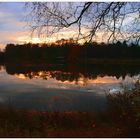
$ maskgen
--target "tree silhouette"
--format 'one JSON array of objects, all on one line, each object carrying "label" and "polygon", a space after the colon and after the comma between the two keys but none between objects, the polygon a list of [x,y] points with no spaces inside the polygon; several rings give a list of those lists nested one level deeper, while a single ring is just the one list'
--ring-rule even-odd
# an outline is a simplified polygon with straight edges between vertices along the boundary
[{"label": "tree silhouette", "polygon": [[140,3],[138,2],[83,2],[71,3],[69,2],[31,2],[33,3],[28,3],[27,6],[31,9],[30,16],[32,18],[31,22],[31,26],[33,31],[38,31],[39,35],[43,35],[41,34],[45,33],[48,35],[52,35],[52,34],[60,31],[60,30],[72,27],[77,30],[78,35],[77,35],[76,39],[84,39],[87,41],[91,41],[95,38],[98,33],[103,33],[102,35],[108,42],[111,41],[125,40],[129,41],[130,40],[139,43],[140,39],[139,27],[140,23],[139,12],[140,14]]}]

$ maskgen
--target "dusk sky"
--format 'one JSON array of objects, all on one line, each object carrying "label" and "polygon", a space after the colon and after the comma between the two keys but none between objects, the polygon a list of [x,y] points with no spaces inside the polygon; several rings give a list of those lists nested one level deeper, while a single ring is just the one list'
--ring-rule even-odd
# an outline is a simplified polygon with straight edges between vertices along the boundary
[{"label": "dusk sky", "polygon": [[[31,30],[29,30],[29,27],[27,23],[27,16],[29,12],[28,11],[26,7],[25,9],[25,3],[23,2],[3,2],[1,3],[0,4],[0,48],[3,49],[7,43],[21,43],[30,42],[37,43],[42,42],[45,40],[46,42],[46,39],[39,38],[35,36],[33,37],[31,37]],[[63,32],[60,32],[59,36],[55,36],[50,38],[49,36],[47,39],[47,41],[51,41],[51,42],[56,40],[60,38],[69,32],[69,36],[68,37],[73,34],[73,31],[71,30],[70,29],[67,33],[62,31]]]},{"label": "dusk sky", "polygon": [[1,48],[3,48],[5,44],[10,43],[14,43],[18,42],[23,39],[21,38],[27,36],[27,30],[28,30],[26,25],[28,24],[25,21],[25,10],[24,3],[18,2],[20,3],[8,2],[2,2],[0,5],[0,44]]},{"label": "dusk sky", "polygon": [[[23,2],[1,2],[0,5],[0,48],[3,49],[7,43],[23,43],[28,42],[37,43],[49,41],[47,42],[53,42],[59,39],[63,38],[67,38],[67,39],[74,36],[75,33],[76,35],[76,29],[70,28],[67,30],[60,31],[59,34],[49,37],[45,36],[45,38],[39,38],[36,36],[31,37],[31,30],[29,30],[29,27],[27,23],[27,19],[29,11],[30,10],[25,7],[25,3]],[[98,36],[96,39],[96,41],[104,41],[102,40],[106,38],[104,37],[106,36],[102,35],[102,32],[98,32]],[[130,25],[130,17],[126,18],[126,19],[124,23],[127,24],[129,23]],[[133,17],[135,17],[134,14]],[[100,37],[103,36],[103,38]],[[134,27],[134,24],[133,25]],[[138,25],[137,26],[138,28]]]}]

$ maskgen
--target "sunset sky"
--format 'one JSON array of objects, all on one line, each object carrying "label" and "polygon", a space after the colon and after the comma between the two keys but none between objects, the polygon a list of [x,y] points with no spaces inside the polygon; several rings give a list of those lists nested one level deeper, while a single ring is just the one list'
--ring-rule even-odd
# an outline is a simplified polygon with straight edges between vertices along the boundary
[{"label": "sunset sky", "polygon": [[25,17],[24,3],[12,3],[6,2],[4,3],[0,3],[0,44],[1,48],[3,48],[5,44],[13,42],[14,43],[18,42],[22,37],[27,36],[27,30],[28,30],[26,26]]},{"label": "sunset sky", "polygon": [[72,36],[74,32],[71,30],[70,30],[67,32],[60,32],[60,34],[54,37],[42,38],[38,38],[37,36],[31,37],[31,31],[29,28],[27,21],[27,16],[29,12],[25,7],[25,3],[23,2],[4,2],[0,3],[0,48],[3,49],[7,43],[22,43],[29,42],[38,43],[46,41],[46,40],[52,42],[58,39],[62,38],[62,36],[66,36],[67,33],[69,38],[71,34]]},{"label": "sunset sky", "polygon": [[[26,8],[24,2],[1,2],[0,5],[0,48],[3,49],[7,43],[21,43],[30,42],[34,43],[47,42],[53,42],[59,39],[63,38],[67,39],[73,37],[77,32],[76,28],[72,27],[72,29],[70,28],[69,27],[66,31],[65,29],[60,32],[59,33],[59,34],[49,37],[45,36],[44,38],[38,38],[37,34],[32,37],[31,36],[31,31],[27,22],[27,18],[29,13],[29,9]],[[106,39],[107,38],[107,34],[103,32],[99,31],[98,34],[97,38],[94,39],[98,42],[100,42]],[[131,14],[131,18],[127,17],[124,23],[126,24],[130,23],[132,17],[136,17],[134,15],[132,16]],[[137,27],[138,28],[139,28],[138,24]]]}]

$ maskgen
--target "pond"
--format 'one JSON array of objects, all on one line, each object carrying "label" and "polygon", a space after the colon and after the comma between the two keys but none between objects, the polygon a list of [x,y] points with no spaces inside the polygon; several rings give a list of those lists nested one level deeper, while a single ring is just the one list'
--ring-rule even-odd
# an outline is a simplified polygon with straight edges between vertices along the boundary
[{"label": "pond", "polygon": [[106,109],[107,105],[106,94],[108,94],[110,90],[114,89],[118,89],[120,90],[125,87],[129,88],[133,88],[133,83],[139,78],[140,70],[139,66],[99,66],[95,65],[89,66],[84,67],[56,65],[43,66],[29,65],[13,65],[7,64],[0,67],[0,106],[6,106],[15,108],[36,110],[43,111],[74,111],[97,112]]}]

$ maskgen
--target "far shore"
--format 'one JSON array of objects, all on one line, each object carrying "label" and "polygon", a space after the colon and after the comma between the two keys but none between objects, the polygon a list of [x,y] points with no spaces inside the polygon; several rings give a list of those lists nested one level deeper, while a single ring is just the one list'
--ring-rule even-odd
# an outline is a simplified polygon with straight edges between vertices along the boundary
[{"label": "far shore", "polygon": [[[104,58],[99,59],[98,57],[98,59],[94,58],[87,58],[86,61],[88,64],[106,64],[107,65],[111,64],[120,65],[140,65],[140,59],[128,59],[130,58],[126,59],[115,59],[109,58],[111,59],[107,58],[103,59]],[[82,60],[83,62],[85,61],[83,60]]]}]

